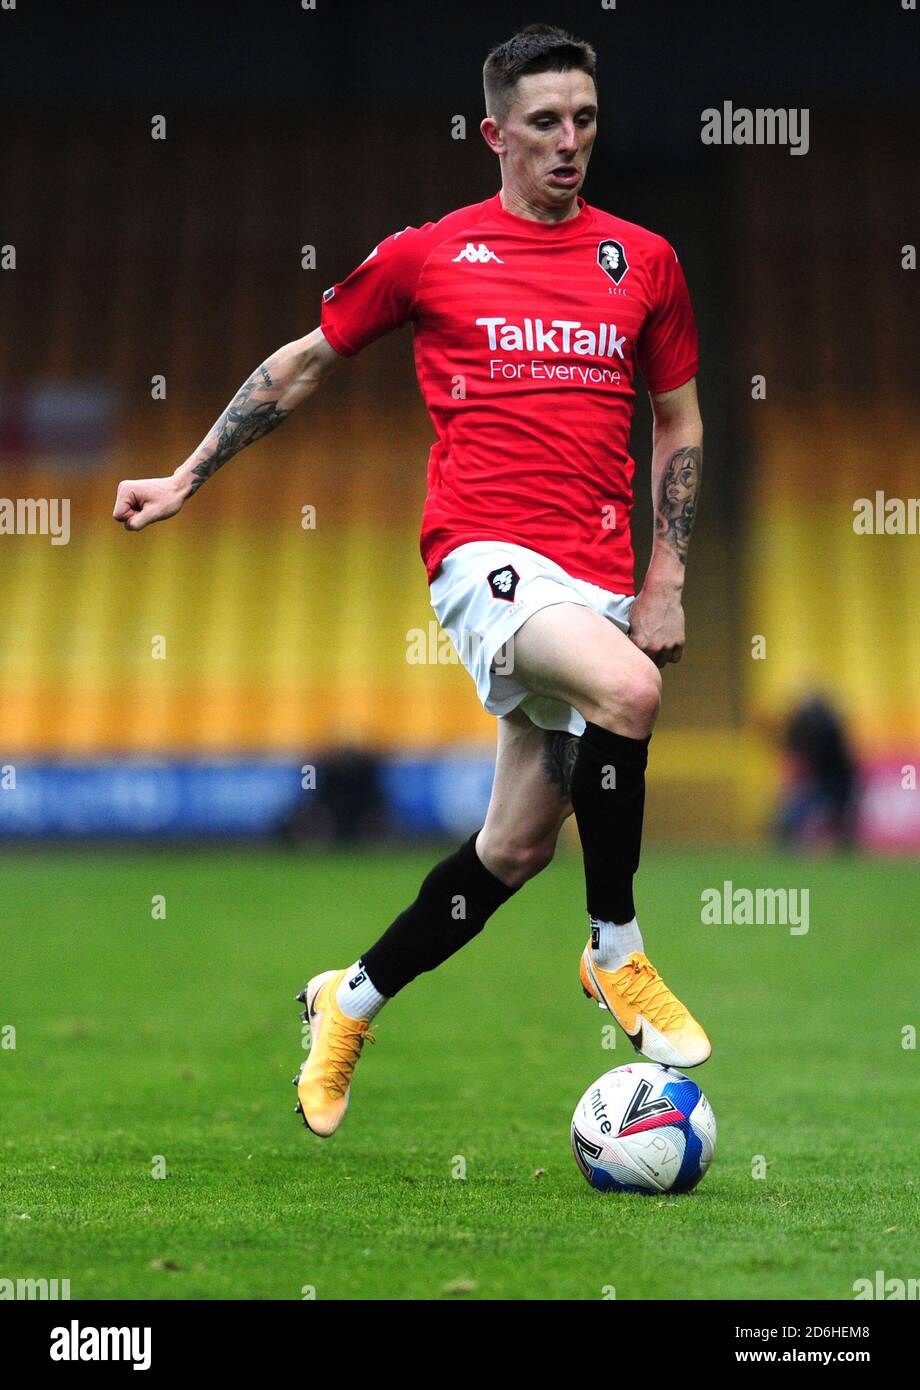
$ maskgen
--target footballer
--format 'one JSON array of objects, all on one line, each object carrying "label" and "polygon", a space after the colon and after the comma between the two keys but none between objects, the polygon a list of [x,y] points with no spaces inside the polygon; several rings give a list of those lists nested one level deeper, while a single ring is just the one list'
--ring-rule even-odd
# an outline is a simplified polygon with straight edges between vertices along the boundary
[{"label": "footballer", "polygon": [[[354,1073],[375,1015],[420,973],[434,970],[479,933],[493,914],[551,861],[563,821],[574,812],[583,852],[589,937],[579,962],[583,991],[611,1012],[640,1054],[684,1070],[710,1056],[708,1036],[647,957],[632,893],[641,844],[648,747],[660,702],[662,666],[681,659],[685,638],[682,590],[701,476],[702,428],[696,393],[697,333],[685,279],[674,250],[663,237],[588,204],[581,194],[597,130],[596,58],[592,47],[555,27],[533,24],[493,50],[485,61],[483,137],[500,162],[501,187],[487,199],[386,237],[346,279],[324,291],[320,327],[275,352],[254,372],[196,450],[170,477],[120,482],[113,516],[132,532],[173,515],[229,458],[279,425],[340,364],[383,335],[411,322],[418,381],[437,435],[429,457],[421,542],[435,614],[457,648],[485,709],[497,718],[497,755],[490,803],[481,829],[428,873],[415,898],[352,965],[315,972],[301,996],[312,1031],[312,1049],[297,1078],[298,1109],[314,1134],[332,1135],[344,1117]],[[651,472],[656,529],[649,567],[637,594],[630,534],[634,464],[628,449],[638,373],[651,398],[654,426]]]}]

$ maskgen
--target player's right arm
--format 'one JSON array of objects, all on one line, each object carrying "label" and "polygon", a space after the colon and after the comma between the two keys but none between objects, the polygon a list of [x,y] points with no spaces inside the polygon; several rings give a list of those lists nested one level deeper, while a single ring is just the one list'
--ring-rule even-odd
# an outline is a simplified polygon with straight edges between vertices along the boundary
[{"label": "player's right arm", "polygon": [[429,247],[427,233],[434,224],[428,223],[421,229],[409,227],[384,239],[347,278],[324,292],[321,325],[306,337],[286,345],[263,362],[241,388],[193,454],[169,477],[120,482],[113,516],[132,532],[175,514],[193,493],[235,454],[279,425],[299,403],[311,395],[331,369],[343,358],[354,356],[370,343],[406,322],[411,315],[419,270]]},{"label": "player's right arm", "polygon": [[242,386],[194,452],[170,476],[119,482],[113,516],[130,531],[139,531],[149,524],[175,515],[190,496],[236,453],[275,429],[302,402],[307,399],[342,358],[318,327],[306,336],[283,346],[265,360]]}]

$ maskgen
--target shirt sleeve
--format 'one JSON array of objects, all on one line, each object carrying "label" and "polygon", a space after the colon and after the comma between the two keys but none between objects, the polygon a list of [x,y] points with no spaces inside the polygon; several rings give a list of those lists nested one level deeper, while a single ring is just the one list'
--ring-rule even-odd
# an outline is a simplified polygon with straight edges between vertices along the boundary
[{"label": "shirt sleeve", "polygon": [[409,227],[388,237],[377,245],[359,266],[344,279],[324,292],[320,327],[334,350],[345,356],[352,356],[385,334],[405,324],[411,318],[419,274],[428,249],[425,233],[432,224],[419,228]]},{"label": "shirt sleeve", "polygon": [[638,350],[639,364],[649,391],[656,394],[676,389],[695,376],[699,366],[697,329],[685,278],[673,247],[662,238],[653,259],[652,271],[653,283],[657,288],[655,304],[641,332]]}]

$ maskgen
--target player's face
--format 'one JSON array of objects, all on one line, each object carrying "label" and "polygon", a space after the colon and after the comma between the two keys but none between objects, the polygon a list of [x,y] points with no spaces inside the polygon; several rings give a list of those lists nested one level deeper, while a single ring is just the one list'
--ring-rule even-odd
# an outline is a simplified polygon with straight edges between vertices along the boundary
[{"label": "player's face", "polygon": [[582,186],[596,135],[597,97],[593,80],[583,71],[532,73],[519,79],[511,108],[500,129],[504,149],[503,174],[505,183],[511,185],[532,205],[556,209],[572,202]]}]

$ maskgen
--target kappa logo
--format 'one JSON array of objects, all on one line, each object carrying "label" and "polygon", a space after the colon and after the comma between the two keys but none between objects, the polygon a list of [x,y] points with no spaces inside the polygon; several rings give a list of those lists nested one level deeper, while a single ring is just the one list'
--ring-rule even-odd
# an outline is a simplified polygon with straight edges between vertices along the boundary
[{"label": "kappa logo", "polygon": [[623,245],[614,239],[605,239],[599,243],[597,255],[598,264],[617,285],[622,281],[629,269],[628,263]]},{"label": "kappa logo", "polygon": [[477,246],[472,243],[467,243],[463,250],[453,259],[453,263],[464,261],[473,264],[484,264],[492,261],[503,264],[502,258],[498,257],[496,253],[488,248],[485,244],[481,243]]},{"label": "kappa logo", "polygon": [[512,566],[506,565],[491,572],[487,577],[493,596],[513,603],[517,585],[520,577]]}]

